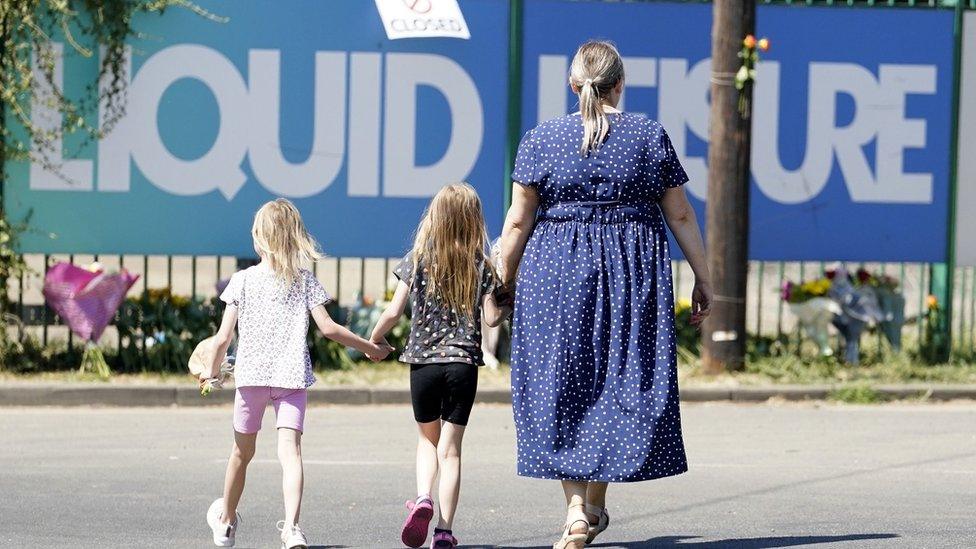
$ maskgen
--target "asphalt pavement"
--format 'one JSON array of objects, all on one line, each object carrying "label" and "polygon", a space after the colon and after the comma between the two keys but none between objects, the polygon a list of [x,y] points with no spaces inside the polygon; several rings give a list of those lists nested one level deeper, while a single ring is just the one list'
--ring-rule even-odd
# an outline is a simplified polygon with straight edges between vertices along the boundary
[{"label": "asphalt pavement", "polygon": [[[961,548],[976,546],[976,402],[855,406],[815,404],[684,404],[683,419],[691,471],[670,479],[610,487],[611,528],[592,546],[601,548],[934,547]],[[230,408],[8,408],[0,409],[0,547],[160,547],[203,548],[211,546],[203,514],[218,494],[231,441]],[[398,547],[398,530],[404,516],[403,500],[413,496],[414,424],[407,406],[322,406],[309,408],[304,441],[307,486],[302,523],[314,547]],[[455,529],[463,547],[549,548],[558,535],[564,513],[558,483],[516,477],[511,409],[504,405],[479,405],[474,411],[464,445],[462,496]],[[273,417],[269,411],[244,496],[238,548],[278,548],[274,522],[281,518],[280,473],[274,454]]]}]

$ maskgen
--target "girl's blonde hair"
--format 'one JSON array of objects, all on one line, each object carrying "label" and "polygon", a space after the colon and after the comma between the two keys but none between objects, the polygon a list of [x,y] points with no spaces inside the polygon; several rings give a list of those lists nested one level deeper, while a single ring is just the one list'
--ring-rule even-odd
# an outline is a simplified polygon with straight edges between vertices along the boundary
[{"label": "girl's blonde hair", "polygon": [[583,140],[580,153],[585,156],[599,148],[609,131],[609,121],[603,109],[601,98],[606,96],[624,77],[624,67],[620,54],[611,42],[590,40],[581,45],[575,55],[571,65],[569,81],[579,95],[580,112],[583,123]]},{"label": "girl's blonde hair", "polygon": [[291,281],[298,277],[299,269],[323,258],[318,245],[313,237],[309,235],[299,212],[292,202],[282,197],[264,204],[256,213],[251,233],[257,250],[264,260],[268,262],[273,273],[282,280]]},{"label": "girl's blonde hair", "polygon": [[493,277],[494,273],[486,254],[488,239],[480,199],[473,187],[466,183],[445,185],[433,198],[425,212],[416,232],[412,253],[414,272],[418,269],[426,269],[426,295],[435,298],[460,316],[470,316],[475,309],[480,294],[481,268],[488,269]]}]

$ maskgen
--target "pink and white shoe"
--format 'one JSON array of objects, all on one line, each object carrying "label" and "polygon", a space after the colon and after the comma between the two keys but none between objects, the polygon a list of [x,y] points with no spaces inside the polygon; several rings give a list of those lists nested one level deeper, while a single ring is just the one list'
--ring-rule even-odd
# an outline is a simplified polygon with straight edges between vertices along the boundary
[{"label": "pink and white shoe", "polygon": [[434,534],[430,548],[433,549],[456,549],[459,541],[450,533],[441,531]]},{"label": "pink and white shoe", "polygon": [[403,525],[401,533],[401,541],[407,546],[413,548],[417,548],[422,546],[426,540],[428,534],[430,522],[433,516],[433,502],[429,496],[424,495],[419,497],[415,500],[408,500],[406,503],[409,513]]}]

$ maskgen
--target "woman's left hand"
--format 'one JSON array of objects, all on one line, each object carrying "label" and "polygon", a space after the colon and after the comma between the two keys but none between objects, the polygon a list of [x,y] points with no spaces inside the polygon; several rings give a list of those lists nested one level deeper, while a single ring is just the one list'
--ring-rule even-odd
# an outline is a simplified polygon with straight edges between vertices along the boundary
[{"label": "woman's left hand", "polygon": [[708,317],[713,299],[713,291],[710,284],[706,281],[696,280],[692,293],[692,313],[690,323],[695,326],[700,326],[703,321]]}]

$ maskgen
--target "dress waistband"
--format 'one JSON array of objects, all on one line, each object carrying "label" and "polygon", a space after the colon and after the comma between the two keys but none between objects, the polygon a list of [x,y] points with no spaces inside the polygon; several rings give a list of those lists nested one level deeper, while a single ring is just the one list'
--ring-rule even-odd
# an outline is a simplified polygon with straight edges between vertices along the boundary
[{"label": "dress waistband", "polygon": [[564,202],[551,205],[540,209],[538,221],[569,221],[606,224],[632,222],[636,221],[643,222],[655,221],[661,218],[660,208],[655,204],[650,203],[638,204],[629,204],[616,201],[607,201],[605,202]]}]

